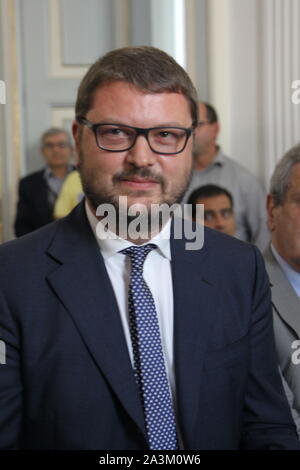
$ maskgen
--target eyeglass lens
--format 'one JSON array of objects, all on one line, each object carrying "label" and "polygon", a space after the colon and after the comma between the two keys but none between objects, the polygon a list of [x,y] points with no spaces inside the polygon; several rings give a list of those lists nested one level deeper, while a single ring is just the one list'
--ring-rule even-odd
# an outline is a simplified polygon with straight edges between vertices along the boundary
[{"label": "eyeglass lens", "polygon": [[[125,150],[132,146],[139,132],[132,128],[124,126],[119,126],[102,124],[97,127],[96,134],[98,144],[101,148],[118,151]],[[168,127],[158,128],[149,130],[147,134],[147,140],[152,150],[163,153],[174,153],[179,152],[184,148],[187,138],[187,134],[185,130]]]}]

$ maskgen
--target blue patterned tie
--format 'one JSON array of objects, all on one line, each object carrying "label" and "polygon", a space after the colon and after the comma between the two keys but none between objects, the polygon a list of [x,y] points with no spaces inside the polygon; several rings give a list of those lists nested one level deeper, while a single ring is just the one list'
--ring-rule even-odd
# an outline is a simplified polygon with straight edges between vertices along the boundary
[{"label": "blue patterned tie", "polygon": [[129,289],[129,319],[134,361],[135,376],[139,389],[143,405],[149,448],[153,450],[174,450],[178,449],[175,417],[164,359],[160,335],[160,331],[153,296],[143,277],[143,267],[146,257],[151,250],[157,248],[153,243],[141,246],[132,246],[120,252],[129,256],[131,261],[131,273]]}]

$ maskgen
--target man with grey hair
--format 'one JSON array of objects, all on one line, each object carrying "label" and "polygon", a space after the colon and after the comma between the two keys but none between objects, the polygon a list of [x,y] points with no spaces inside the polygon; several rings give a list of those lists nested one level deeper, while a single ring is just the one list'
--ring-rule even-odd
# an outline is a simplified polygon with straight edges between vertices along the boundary
[{"label": "man with grey hair", "polygon": [[274,325],[276,343],[280,367],[287,395],[292,409],[292,413],[300,436],[300,366],[297,354],[300,344],[300,240],[300,143],[287,152],[277,165],[271,178],[270,193],[267,199],[268,221],[271,234],[271,243],[265,254],[266,267],[271,281]]},{"label": "man with grey hair", "polygon": [[21,179],[19,183],[17,212],[14,226],[16,236],[18,237],[33,231],[52,221],[53,221],[53,207],[67,175],[74,168],[70,165],[70,161],[73,151],[72,141],[68,133],[64,128],[52,127],[44,132],[41,137],[40,149],[46,163],[46,167]]}]

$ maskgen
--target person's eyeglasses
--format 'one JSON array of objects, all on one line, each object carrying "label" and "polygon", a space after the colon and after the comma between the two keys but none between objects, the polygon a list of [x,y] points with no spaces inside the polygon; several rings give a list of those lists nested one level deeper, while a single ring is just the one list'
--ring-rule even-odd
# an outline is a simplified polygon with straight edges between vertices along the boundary
[{"label": "person's eyeglasses", "polygon": [[57,147],[61,149],[64,149],[70,146],[70,144],[66,142],[59,142],[55,143],[47,142],[42,146],[46,149],[54,149],[52,148]]},{"label": "person's eyeglasses", "polygon": [[174,155],[180,153],[185,149],[187,142],[193,131],[193,127],[189,128],[173,127],[166,126],[162,127],[145,128],[141,128],[115,123],[98,123],[94,124],[81,116],[76,117],[78,123],[86,126],[94,132],[97,145],[100,149],[112,152],[121,152],[129,150],[135,145],[136,140],[139,135],[144,135],[152,152],[163,155]]}]

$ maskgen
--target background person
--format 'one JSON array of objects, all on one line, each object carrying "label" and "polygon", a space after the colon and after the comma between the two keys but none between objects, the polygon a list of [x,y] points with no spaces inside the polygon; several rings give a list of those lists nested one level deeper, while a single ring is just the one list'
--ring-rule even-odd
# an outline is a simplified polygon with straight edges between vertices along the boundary
[{"label": "background person", "polygon": [[274,324],[276,346],[281,370],[285,383],[287,395],[290,399],[293,415],[296,422],[299,436],[300,436],[300,365],[294,363],[291,359],[293,352],[292,343],[300,338],[300,143],[287,152],[277,164],[271,179],[270,190],[267,201],[268,221],[271,234],[271,243],[264,255],[267,269],[271,283]]},{"label": "background person", "polygon": [[215,185],[205,185],[198,188],[191,193],[187,202],[187,203],[192,205],[192,217],[196,222],[196,204],[204,204],[204,225],[211,228],[227,234],[233,236],[235,235],[236,229],[232,195],[225,189]]},{"label": "background person", "polygon": [[199,102],[199,122],[195,132],[194,155],[194,169],[191,182],[188,189],[185,200],[187,200],[189,195],[194,189],[207,184],[213,184],[218,185],[230,191],[233,198],[235,211],[236,223],[236,236],[242,240],[256,244],[261,250],[265,249],[270,238],[267,226],[267,217],[265,207],[265,194],[256,178],[248,170],[232,159],[225,155],[220,147],[217,143],[220,127],[217,114],[214,108],[209,103]]},{"label": "background person", "polygon": [[17,209],[14,227],[16,236],[19,237],[33,231],[54,220],[53,215],[53,208],[67,174],[73,170],[71,163],[71,158],[73,154],[73,148],[70,137],[65,129],[57,128],[50,128],[44,132],[41,138],[41,152],[46,163],[45,168],[29,175],[21,179],[19,183]]}]

